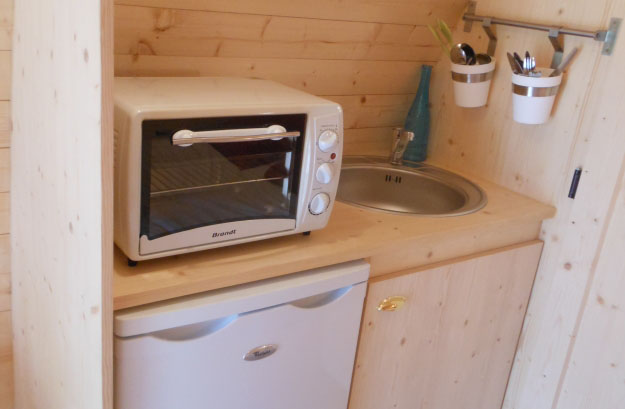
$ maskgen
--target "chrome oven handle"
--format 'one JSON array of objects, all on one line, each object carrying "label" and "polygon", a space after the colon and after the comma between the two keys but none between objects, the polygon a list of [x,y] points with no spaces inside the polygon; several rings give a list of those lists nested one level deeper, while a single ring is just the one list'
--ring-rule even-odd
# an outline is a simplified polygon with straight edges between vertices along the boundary
[{"label": "chrome oven handle", "polygon": [[300,131],[288,132],[282,125],[272,125],[266,128],[229,129],[225,130],[204,131],[198,132],[187,130],[178,130],[172,137],[172,141],[173,145],[184,147],[190,146],[195,143],[222,143],[245,142],[259,141],[272,139],[277,140],[287,137],[297,137],[301,136]]}]

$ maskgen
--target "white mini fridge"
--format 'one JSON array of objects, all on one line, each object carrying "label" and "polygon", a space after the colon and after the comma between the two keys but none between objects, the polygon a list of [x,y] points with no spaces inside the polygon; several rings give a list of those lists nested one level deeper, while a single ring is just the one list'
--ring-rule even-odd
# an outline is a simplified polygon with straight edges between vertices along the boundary
[{"label": "white mini fridge", "polygon": [[248,284],[119,311],[115,317],[115,409],[343,409],[347,406],[369,266],[365,261],[355,261]]}]

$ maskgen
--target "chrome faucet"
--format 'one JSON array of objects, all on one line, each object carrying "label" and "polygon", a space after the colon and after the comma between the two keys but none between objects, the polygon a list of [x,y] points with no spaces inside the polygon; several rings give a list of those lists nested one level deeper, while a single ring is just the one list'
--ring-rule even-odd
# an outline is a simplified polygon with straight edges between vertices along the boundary
[{"label": "chrome faucet", "polygon": [[414,132],[407,131],[402,128],[393,128],[393,143],[391,153],[389,160],[391,164],[396,165],[403,165],[403,156],[406,149],[410,141],[414,140]]}]

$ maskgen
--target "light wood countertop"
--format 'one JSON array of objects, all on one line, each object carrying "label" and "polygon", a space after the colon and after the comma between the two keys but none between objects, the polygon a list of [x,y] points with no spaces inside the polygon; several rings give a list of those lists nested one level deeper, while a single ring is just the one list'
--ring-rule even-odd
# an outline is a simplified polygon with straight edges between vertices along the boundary
[{"label": "light wood countertop", "polygon": [[341,203],[336,203],[328,226],[324,230],[315,231],[309,236],[295,235],[142,262],[137,267],[128,267],[125,257],[119,249],[115,249],[114,280],[114,309],[121,309],[214,289],[225,287],[362,258],[368,259],[371,264],[371,276],[377,276],[535,239],[538,237],[542,220],[553,217],[556,213],[554,208],[482,180],[471,178],[487,192],[488,205],[477,213],[455,217],[435,217],[405,216],[365,210]]}]

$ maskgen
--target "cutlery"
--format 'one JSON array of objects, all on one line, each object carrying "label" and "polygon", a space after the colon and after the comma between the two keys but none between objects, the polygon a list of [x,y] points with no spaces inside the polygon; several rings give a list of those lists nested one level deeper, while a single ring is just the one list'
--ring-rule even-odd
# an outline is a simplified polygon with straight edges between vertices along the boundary
[{"label": "cutlery", "polygon": [[570,64],[578,51],[578,47],[576,47],[572,49],[572,50],[562,61],[559,65],[550,75],[550,77],[554,77],[560,75]]},{"label": "cutlery", "polygon": [[507,54],[508,60],[510,64],[512,70],[514,74],[521,75],[522,73],[522,69],[518,61],[513,55],[508,52]]},{"label": "cutlery", "polygon": [[478,53],[476,56],[477,64],[482,65],[488,64],[492,62],[492,58],[487,54],[482,53]]},{"label": "cutlery", "polygon": [[476,54],[474,50],[470,45],[466,43],[462,43],[461,46],[466,56],[468,65],[475,65],[477,60],[476,59]]},{"label": "cutlery", "polygon": [[518,64],[521,69],[523,66],[523,62],[520,56],[515,52],[513,53],[514,57]]},{"label": "cutlery", "polygon": [[476,62],[476,55],[473,49],[469,44],[463,43],[458,43],[451,49],[450,56],[453,63],[464,65],[474,65]]}]

